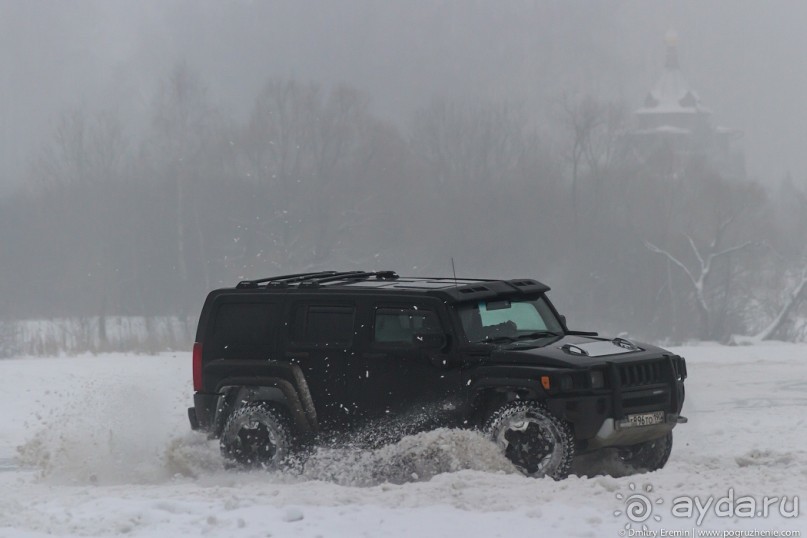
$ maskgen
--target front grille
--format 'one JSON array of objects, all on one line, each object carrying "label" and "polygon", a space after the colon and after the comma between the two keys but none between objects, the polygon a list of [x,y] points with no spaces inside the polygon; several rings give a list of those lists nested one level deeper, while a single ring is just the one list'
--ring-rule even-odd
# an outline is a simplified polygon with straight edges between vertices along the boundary
[{"label": "front grille", "polygon": [[614,418],[621,419],[628,414],[662,410],[677,412],[680,408],[675,390],[675,380],[681,375],[686,376],[684,359],[674,365],[673,359],[678,356],[664,356],[646,361],[631,363],[612,363],[612,378],[615,384],[613,402]]},{"label": "front grille", "polygon": [[672,359],[673,368],[677,379],[680,380],[686,379],[687,375],[686,362],[682,357],[678,356],[673,356]]},{"label": "front grille", "polygon": [[618,365],[618,371],[621,387],[636,387],[664,383],[666,380],[668,369],[666,361],[657,360],[657,361]]}]

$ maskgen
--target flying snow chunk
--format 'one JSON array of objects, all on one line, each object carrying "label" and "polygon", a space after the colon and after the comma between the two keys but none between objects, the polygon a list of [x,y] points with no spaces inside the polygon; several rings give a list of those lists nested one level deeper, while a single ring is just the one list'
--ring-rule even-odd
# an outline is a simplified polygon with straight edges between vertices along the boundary
[{"label": "flying snow chunk", "polygon": [[302,511],[296,508],[289,508],[283,516],[282,520],[285,522],[294,522],[303,520],[304,518]]}]

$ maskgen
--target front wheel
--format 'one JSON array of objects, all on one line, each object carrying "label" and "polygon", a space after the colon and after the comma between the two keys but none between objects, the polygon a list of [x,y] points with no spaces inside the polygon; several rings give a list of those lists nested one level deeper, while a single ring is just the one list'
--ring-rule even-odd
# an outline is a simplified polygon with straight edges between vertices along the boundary
[{"label": "front wheel", "polygon": [[505,405],[492,414],[485,427],[485,432],[503,451],[506,457],[524,474],[531,477],[551,477],[557,481],[567,477],[574,454],[574,443],[572,434],[568,424],[554,416],[541,403],[533,401],[514,401]]},{"label": "front wheel", "polygon": [[668,432],[665,436],[649,441],[635,445],[617,449],[617,456],[620,461],[637,471],[642,471],[651,472],[662,468],[668,460],[671,453],[673,439],[672,432]]},{"label": "front wheel", "polygon": [[287,459],[290,454],[292,445],[292,436],[288,421],[285,415],[275,407],[265,403],[243,405],[232,413],[225,424],[220,441],[222,454],[227,460],[249,468],[261,467],[270,470],[278,469]]}]

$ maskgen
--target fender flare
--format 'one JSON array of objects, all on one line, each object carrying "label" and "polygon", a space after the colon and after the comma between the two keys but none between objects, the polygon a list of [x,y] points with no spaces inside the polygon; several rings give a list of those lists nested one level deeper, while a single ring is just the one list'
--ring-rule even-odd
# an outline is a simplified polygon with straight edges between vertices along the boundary
[{"label": "fender flare", "polygon": [[258,402],[274,402],[280,405],[288,412],[296,430],[303,433],[317,433],[319,429],[317,415],[308,385],[298,365],[281,362],[273,362],[270,373],[275,375],[259,376],[241,376],[222,379],[216,389],[221,395],[215,412],[213,433],[220,436],[227,418],[234,409],[247,403]]},{"label": "fender flare", "polygon": [[488,408],[491,395],[499,396],[506,401],[518,399],[546,401],[549,397],[538,380],[506,377],[507,378],[483,378],[471,384],[470,388],[471,394],[469,401],[469,411],[475,415],[479,421],[484,421],[492,410]]},{"label": "fender flare", "polygon": [[519,378],[485,378],[473,383],[470,388],[473,392],[473,401],[489,391],[504,393],[526,394],[527,399],[545,399],[549,396],[538,380]]}]

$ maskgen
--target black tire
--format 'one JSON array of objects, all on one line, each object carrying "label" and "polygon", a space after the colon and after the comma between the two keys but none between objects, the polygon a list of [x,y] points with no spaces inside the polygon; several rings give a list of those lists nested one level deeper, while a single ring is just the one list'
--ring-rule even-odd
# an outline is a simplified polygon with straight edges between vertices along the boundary
[{"label": "black tire", "polygon": [[291,454],[293,440],[289,422],[285,414],[275,407],[266,403],[255,403],[241,406],[232,413],[225,423],[220,441],[222,455],[231,462],[247,468],[263,468],[269,470],[276,470],[285,464]]},{"label": "black tire", "polygon": [[525,475],[538,478],[547,476],[557,480],[567,478],[574,455],[574,442],[572,433],[568,424],[554,416],[541,403],[533,401],[514,401],[503,406],[493,413],[487,422],[484,431],[502,450],[507,458]]},{"label": "black tire", "polygon": [[650,441],[627,447],[617,449],[617,458],[623,463],[639,472],[651,472],[663,468],[667,462],[671,453],[673,441],[673,436],[671,431],[667,435]]}]

